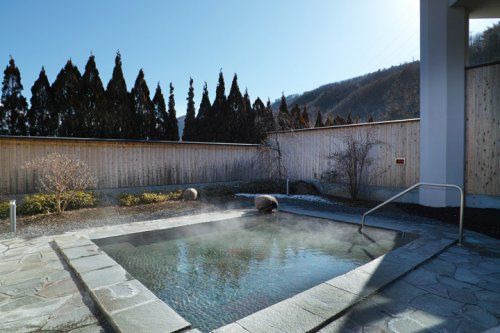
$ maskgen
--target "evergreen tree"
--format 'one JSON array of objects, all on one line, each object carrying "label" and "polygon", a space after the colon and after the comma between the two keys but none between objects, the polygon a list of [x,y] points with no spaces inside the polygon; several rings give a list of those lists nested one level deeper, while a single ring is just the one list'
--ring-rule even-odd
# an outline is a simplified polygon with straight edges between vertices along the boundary
[{"label": "evergreen tree", "polygon": [[296,129],[300,129],[305,127],[305,122],[303,118],[302,120],[302,116],[300,108],[298,105],[299,104],[295,104],[290,112],[291,117],[292,121],[292,128]]},{"label": "evergreen tree", "polygon": [[257,131],[255,127],[255,120],[256,114],[251,104],[250,97],[246,88],[243,97],[243,108],[242,112],[244,116],[243,118],[244,128],[242,142],[249,143],[258,143],[259,141],[257,134]]},{"label": "evergreen tree", "polygon": [[316,128],[323,127],[324,127],[324,124],[322,120],[322,116],[321,111],[318,110],[318,111],[314,127]]},{"label": "evergreen tree", "polygon": [[290,115],[288,111],[288,108],[284,94],[282,94],[281,100],[278,113],[278,129],[281,130],[288,130],[292,128],[293,122]]},{"label": "evergreen tree", "polygon": [[371,114],[368,120],[369,123],[374,122],[373,114]]},{"label": "evergreen tree", "polygon": [[245,131],[247,126],[246,121],[247,121],[245,112],[243,104],[243,97],[240,91],[237,80],[237,75],[235,74],[232,82],[230,92],[227,99],[228,109],[226,114],[223,119],[223,124],[225,124],[229,131],[228,136],[225,136],[223,142],[246,142],[245,140],[247,139]]},{"label": "evergreen tree", "polygon": [[45,72],[43,66],[38,77],[31,89],[32,95],[30,102],[31,102],[31,107],[28,112],[29,133],[33,136],[52,136],[56,134],[58,123],[52,118],[54,105],[52,90]]},{"label": "evergreen tree", "polygon": [[106,92],[106,111],[103,118],[105,119],[103,129],[103,136],[109,138],[132,138],[137,137],[136,131],[138,124],[134,114],[131,96],[128,92],[122,69],[121,55],[118,51],[115,58],[115,64],[111,78],[107,85]]},{"label": "evergreen tree", "polygon": [[81,75],[77,67],[69,59],[64,67],[57,76],[52,86],[52,90],[54,95],[54,109],[55,111],[53,117],[58,120],[57,136],[66,137],[81,137],[83,133],[82,128],[83,119],[84,117],[82,107]]},{"label": "evergreen tree", "polygon": [[212,107],[211,115],[209,117],[210,121],[207,123],[209,127],[207,130],[210,132],[209,137],[213,138],[208,141],[225,142],[229,142],[231,135],[231,128],[232,120],[229,112],[229,108],[227,100],[225,93],[225,84],[223,74],[221,70],[219,74],[218,84],[216,90],[216,95]]},{"label": "evergreen tree", "polygon": [[310,127],[310,123],[309,116],[307,109],[307,106],[304,106],[301,119],[302,119],[303,124],[303,128],[308,128]]},{"label": "evergreen tree", "polygon": [[151,122],[154,122],[154,132],[152,138],[159,140],[167,140],[167,133],[165,129],[166,121],[168,122],[168,113],[167,113],[165,100],[159,83],[158,84],[152,101],[153,105],[153,111],[154,119],[151,119]]},{"label": "evergreen tree", "polygon": [[277,130],[276,121],[272,110],[271,103],[270,99],[268,98],[266,105],[265,114],[266,112],[266,118],[268,119],[267,126],[267,132],[274,132]]},{"label": "evergreen tree", "polygon": [[150,99],[150,92],[144,77],[144,73],[142,69],[138,73],[134,86],[131,91],[132,98],[134,109],[134,117],[136,121],[136,124],[139,124],[139,128],[136,132],[132,132],[132,138],[139,138],[148,140],[153,138],[156,122],[154,116],[153,104]]},{"label": "evergreen tree", "polygon": [[106,120],[105,116],[106,108],[106,102],[105,91],[96,66],[95,58],[92,54],[88,59],[82,79],[82,102],[83,122],[81,123],[82,129],[82,136],[96,138],[105,137],[105,124]]},{"label": "evergreen tree", "polygon": [[333,120],[333,124],[331,125],[344,125],[346,124],[346,120],[342,117],[340,115],[336,115],[336,116]]},{"label": "evergreen tree", "polygon": [[167,139],[171,141],[179,141],[179,135],[178,124],[176,116],[175,104],[174,93],[174,88],[172,83],[170,83],[170,87],[168,105],[168,126]]},{"label": "evergreen tree", "polygon": [[187,105],[186,116],[184,122],[184,126],[182,138],[182,141],[198,141],[197,134],[197,124],[196,113],[195,109],[194,96],[193,80],[191,77],[189,83],[189,88],[187,100]]},{"label": "evergreen tree", "polygon": [[352,121],[351,113],[348,113],[347,119],[346,120],[346,124],[353,124],[353,119]]},{"label": "evergreen tree", "polygon": [[330,113],[327,117],[326,121],[325,122],[325,127],[333,126],[335,125],[333,116]]},{"label": "evergreen tree", "polygon": [[201,102],[196,119],[197,126],[196,127],[196,140],[202,142],[207,142],[214,141],[214,133],[209,122],[213,120],[212,113],[212,108],[208,92],[207,83],[205,82],[204,84]]},{"label": "evergreen tree", "polygon": [[274,118],[272,111],[270,107],[270,103],[269,99],[267,107],[263,103],[260,98],[257,98],[253,105],[253,109],[255,114],[254,127],[256,132],[255,136],[256,144],[264,141],[266,137],[266,133],[276,131],[275,125]]},{"label": "evergreen tree", "polygon": [[4,72],[4,77],[2,85],[2,92],[0,102],[2,108],[0,111],[0,134],[21,135],[26,135],[27,133],[26,115],[27,111],[27,104],[26,99],[22,94],[23,87],[19,70],[15,64],[14,59],[10,57],[9,63]]}]

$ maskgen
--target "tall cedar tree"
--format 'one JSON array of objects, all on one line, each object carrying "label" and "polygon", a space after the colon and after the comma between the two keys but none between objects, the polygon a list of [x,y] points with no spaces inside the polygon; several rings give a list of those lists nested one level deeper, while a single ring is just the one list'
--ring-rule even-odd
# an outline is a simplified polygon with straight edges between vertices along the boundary
[{"label": "tall cedar tree", "polygon": [[346,124],[353,124],[353,119],[352,121],[351,113],[349,112],[346,120]]},{"label": "tall cedar tree", "polygon": [[[274,121],[274,117],[271,109],[265,106],[261,99],[257,98],[253,105],[253,109],[255,114],[254,127],[256,132],[255,137],[257,143],[263,142],[265,140],[267,132],[271,132],[275,130]],[[270,107],[270,100],[269,105]]]},{"label": "tall cedar tree", "polygon": [[58,123],[51,117],[53,114],[54,103],[52,90],[43,66],[38,77],[31,89],[32,96],[30,101],[31,107],[28,112],[28,125],[30,135],[35,136],[52,136],[56,134]]},{"label": "tall cedar tree", "polygon": [[1,106],[0,115],[0,134],[21,135],[26,135],[27,133],[26,115],[27,111],[27,103],[26,99],[22,94],[23,87],[19,70],[15,64],[14,60],[11,56],[9,63],[4,72],[4,77],[2,85],[2,92],[0,101]]},{"label": "tall cedar tree", "polygon": [[153,104],[153,112],[155,120],[155,125],[153,138],[159,140],[167,140],[167,137],[164,124],[163,125],[164,119],[168,119],[165,100],[159,83],[158,82],[152,102]]},{"label": "tall cedar tree", "polygon": [[314,128],[315,126],[315,128],[324,127],[324,123],[323,123],[321,111],[318,110],[317,116],[315,122]]},{"label": "tall cedar tree", "polygon": [[302,128],[309,128],[310,126],[309,114],[308,113],[307,108],[305,105],[302,112],[302,116],[301,118],[303,122],[304,127]]},{"label": "tall cedar tree", "polygon": [[266,112],[266,118],[270,120],[269,121],[266,129],[267,132],[273,132],[277,130],[276,120],[273,113],[270,99],[268,98],[266,105],[265,114]]},{"label": "tall cedar tree", "polygon": [[237,80],[237,75],[235,74],[233,78],[229,94],[227,100],[228,107],[227,111],[227,115],[225,115],[223,124],[225,125],[229,133],[229,135],[224,138],[224,142],[246,142],[246,133],[245,133],[247,125],[246,122],[246,116],[243,104],[243,97],[240,91]]},{"label": "tall cedar tree", "polygon": [[175,105],[174,92],[174,88],[172,83],[170,83],[170,87],[168,105],[168,126],[167,139],[171,141],[179,141],[179,134],[178,123],[176,115]]},{"label": "tall cedar tree", "polygon": [[292,128],[295,129],[299,129],[303,128],[303,123],[301,120],[301,111],[299,106],[296,104],[295,103],[290,112],[290,114],[292,122]]},{"label": "tall cedar tree", "polygon": [[81,75],[77,67],[69,59],[64,67],[57,76],[52,86],[54,97],[54,115],[55,119],[58,119],[58,125],[57,136],[66,137],[82,137],[84,133],[82,125],[83,121],[82,99],[81,80]]},{"label": "tall cedar tree", "polygon": [[83,121],[81,125],[83,129],[83,136],[87,137],[100,138],[105,137],[105,124],[106,100],[105,91],[96,66],[94,55],[91,55],[88,59],[82,79],[82,108],[84,116]]},{"label": "tall cedar tree", "polygon": [[196,127],[196,140],[202,142],[208,142],[213,141],[213,132],[210,126],[210,121],[213,120],[212,113],[212,108],[207,87],[207,83],[205,81],[203,88],[202,98],[201,100],[196,119],[197,126]]},{"label": "tall cedar tree", "polygon": [[332,117],[332,125],[344,125],[346,124],[346,120],[342,117],[339,115],[335,115],[337,116],[333,119]]},{"label": "tall cedar tree", "polygon": [[193,79],[190,77],[188,94],[187,101],[187,105],[186,116],[184,122],[184,126],[182,138],[182,141],[196,141],[200,140],[196,137],[197,131],[196,127],[197,125],[196,113],[194,100],[194,96]]},{"label": "tall cedar tree", "polygon": [[229,111],[227,100],[225,93],[225,83],[222,71],[220,71],[219,75],[218,84],[216,88],[216,93],[214,101],[212,106],[212,110],[208,124],[209,126],[207,134],[210,139],[207,141],[224,142],[229,142],[230,140],[232,124],[232,120]]},{"label": "tall cedar tree", "polygon": [[243,109],[245,117],[245,133],[244,131],[245,136],[243,142],[248,143],[258,143],[259,141],[256,130],[255,125],[255,119],[256,115],[251,103],[250,97],[246,88],[243,98]]},{"label": "tall cedar tree", "polygon": [[333,126],[335,124],[334,121],[333,117],[330,113],[327,117],[326,122],[325,120],[325,125],[326,127]]},{"label": "tall cedar tree", "polygon": [[135,123],[139,125],[138,131],[132,134],[132,138],[152,139],[154,135],[154,130],[156,122],[154,116],[153,105],[150,99],[150,92],[144,77],[144,73],[142,69],[138,73],[134,86],[131,91],[134,109],[134,113]]},{"label": "tall cedar tree", "polygon": [[104,117],[103,135],[108,138],[132,138],[137,137],[136,130],[139,124],[136,123],[131,97],[127,89],[125,80],[123,75],[122,66],[121,55],[118,51],[115,58],[115,64],[111,78],[107,85],[106,92],[106,111]]},{"label": "tall cedar tree", "polygon": [[281,100],[278,113],[278,130],[287,130],[292,128],[292,120],[290,115],[288,111],[288,108],[284,94],[282,94]]}]

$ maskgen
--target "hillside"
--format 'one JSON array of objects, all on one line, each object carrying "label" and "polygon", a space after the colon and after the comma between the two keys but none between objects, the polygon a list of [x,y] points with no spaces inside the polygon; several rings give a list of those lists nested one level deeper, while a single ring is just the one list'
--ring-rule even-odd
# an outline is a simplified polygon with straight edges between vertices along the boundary
[{"label": "hillside", "polygon": [[[300,106],[307,106],[310,116],[313,120],[319,110],[324,116],[330,114],[345,117],[350,113],[354,119],[367,120],[372,114],[375,120],[386,120],[418,117],[419,111],[419,61],[389,68],[340,82],[328,84],[302,94],[287,96],[288,105],[298,104]],[[272,104],[273,111],[277,111],[279,106],[279,100]]]}]

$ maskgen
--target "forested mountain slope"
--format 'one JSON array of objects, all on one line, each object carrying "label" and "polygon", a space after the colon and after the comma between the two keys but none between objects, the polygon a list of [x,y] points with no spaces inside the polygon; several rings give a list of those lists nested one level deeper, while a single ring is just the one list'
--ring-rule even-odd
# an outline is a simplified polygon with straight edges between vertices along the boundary
[{"label": "forested mountain slope", "polygon": [[[329,113],[333,116],[339,115],[345,119],[349,113],[353,119],[359,118],[363,122],[372,116],[377,121],[418,117],[419,111],[419,61],[396,66],[340,82],[328,84],[302,94],[287,96],[287,104],[292,105],[306,106],[312,120],[318,111],[322,112],[324,120]],[[273,110],[277,111],[279,104],[279,100],[272,104]]]}]

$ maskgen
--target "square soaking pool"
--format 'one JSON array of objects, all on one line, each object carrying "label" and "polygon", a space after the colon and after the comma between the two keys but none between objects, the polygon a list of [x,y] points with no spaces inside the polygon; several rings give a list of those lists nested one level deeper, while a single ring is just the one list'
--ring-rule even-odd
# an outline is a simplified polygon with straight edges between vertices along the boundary
[{"label": "square soaking pool", "polygon": [[204,223],[95,240],[96,244],[157,296],[198,329],[209,331],[244,317],[362,265],[412,240],[415,236],[384,229],[368,228],[363,235],[359,233],[356,225],[282,212],[271,214],[249,214],[240,218]]}]

